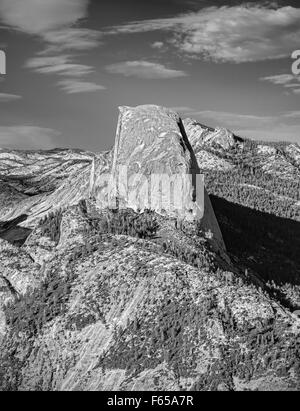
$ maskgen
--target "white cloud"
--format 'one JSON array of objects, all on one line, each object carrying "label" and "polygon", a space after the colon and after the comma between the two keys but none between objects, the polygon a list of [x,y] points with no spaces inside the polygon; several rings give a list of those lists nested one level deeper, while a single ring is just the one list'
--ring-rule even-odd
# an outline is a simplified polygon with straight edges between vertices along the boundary
[{"label": "white cloud", "polygon": [[85,65],[77,64],[61,64],[63,65],[58,65],[43,67],[40,68],[35,70],[37,72],[41,74],[54,74],[80,77],[91,73],[94,71],[93,67]]},{"label": "white cloud", "polygon": [[295,81],[296,78],[297,77],[291,74],[282,74],[280,75],[275,75],[261,78],[262,81],[267,81],[272,83],[276,85],[285,85],[291,82],[291,81]]},{"label": "white cloud", "polygon": [[285,84],[284,87],[287,88],[295,88],[300,86],[298,83],[288,83],[290,84]]},{"label": "white cloud", "polygon": [[94,92],[107,89],[103,86],[92,82],[81,81],[71,80],[63,80],[56,83],[68,94],[74,94],[86,92]]},{"label": "white cloud", "polygon": [[85,51],[96,47],[101,44],[100,40],[102,36],[100,32],[95,30],[83,28],[67,28],[62,30],[46,32],[44,35],[44,39],[50,44],[41,54],[46,54],[52,52],[59,52],[67,50]]},{"label": "white cloud", "polygon": [[45,54],[52,52],[58,52],[66,50],[87,50],[96,47],[100,44],[101,32],[92,29],[73,27],[73,25],[87,16],[88,6],[89,0],[0,0],[0,19],[9,26],[29,34],[33,34],[41,36],[48,45],[42,53]]},{"label": "white cloud", "polygon": [[119,74],[123,75],[127,77],[136,77],[144,79],[166,79],[182,77],[188,76],[185,72],[168,68],[161,64],[145,61],[127,61],[110,65],[106,67],[107,71],[114,74]]},{"label": "white cloud", "polygon": [[67,55],[59,55],[61,56],[41,57],[35,57],[30,59],[26,62],[25,67],[33,69],[36,72],[42,74],[53,74],[80,77],[92,73],[95,69],[91,66],[71,63],[71,57]]},{"label": "white cloud", "polygon": [[13,94],[4,93],[0,93],[0,103],[3,103],[10,102],[18,100],[22,98],[22,96]]},{"label": "white cloud", "polygon": [[195,57],[208,58],[218,62],[232,62],[236,63],[251,62],[290,57],[292,51],[299,48],[300,28],[300,9],[291,6],[279,7],[245,3],[247,4],[236,6],[210,7],[199,11],[171,18],[142,21],[112,28],[107,34],[130,33],[137,33],[161,30],[173,33],[173,44],[186,54]]},{"label": "white cloud", "polygon": [[266,81],[272,83],[272,84],[282,86],[291,90],[294,94],[299,94],[300,92],[300,88],[299,90],[300,84],[300,76],[296,76],[291,74],[282,74],[280,75],[275,75],[261,78],[260,80],[262,81]]},{"label": "white cloud", "polygon": [[287,118],[296,119],[300,119],[300,111],[290,111],[292,112],[288,112],[283,115]]},{"label": "white cloud", "polygon": [[69,62],[70,60],[70,56],[68,55],[61,55],[57,56],[52,56],[38,57],[32,58],[26,62],[25,67],[35,69],[48,66],[52,66],[65,64]]},{"label": "white cloud", "polygon": [[[39,36],[44,40],[45,44],[44,50],[38,53],[38,57],[33,58],[27,61],[25,66],[40,74],[55,74],[60,76],[73,77],[81,77],[89,74],[95,71],[93,67],[83,64],[77,64],[72,60],[72,56],[58,55],[60,53],[65,52],[84,51],[96,47],[101,44],[100,40],[102,35],[99,31],[83,28],[74,27],[74,25],[87,16],[88,6],[89,0],[0,0],[0,19],[7,25],[26,33]],[[91,83],[85,83],[87,88]],[[83,83],[81,83],[81,88],[84,89]],[[68,86],[64,88],[68,91]]]},{"label": "white cloud", "polygon": [[88,4],[88,0],[0,0],[0,14],[2,22],[27,33],[44,35],[44,33],[71,25],[86,16]]},{"label": "white cloud", "polygon": [[0,147],[10,148],[27,149],[49,149],[55,147],[54,141],[61,133],[52,129],[33,126],[0,126]]},{"label": "white cloud", "polygon": [[151,46],[152,48],[157,49],[162,49],[164,47],[164,43],[159,41],[152,43]]}]

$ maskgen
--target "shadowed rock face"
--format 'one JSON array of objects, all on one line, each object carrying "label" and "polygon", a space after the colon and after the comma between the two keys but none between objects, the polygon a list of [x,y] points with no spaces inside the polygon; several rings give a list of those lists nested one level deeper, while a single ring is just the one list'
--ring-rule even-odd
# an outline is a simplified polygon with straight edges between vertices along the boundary
[{"label": "shadowed rock face", "polygon": [[[169,109],[152,105],[145,105],[134,108],[128,107],[120,107],[120,113],[114,150],[112,168],[112,172],[117,182],[117,194],[119,205],[137,210],[143,210],[149,208],[159,213],[166,212],[168,216],[174,217],[193,222],[201,222],[201,228],[206,231],[210,230],[213,235],[214,243],[225,250],[224,242],[207,193],[203,185],[195,155],[187,137],[183,123],[178,114]],[[169,189],[163,189],[159,181],[158,175],[162,175],[172,178],[178,178],[178,183],[171,187],[171,195]],[[134,184],[126,185],[124,169],[126,170],[128,178],[134,178]],[[175,206],[175,204],[180,204],[180,208]],[[174,193],[172,198],[173,186]]]}]

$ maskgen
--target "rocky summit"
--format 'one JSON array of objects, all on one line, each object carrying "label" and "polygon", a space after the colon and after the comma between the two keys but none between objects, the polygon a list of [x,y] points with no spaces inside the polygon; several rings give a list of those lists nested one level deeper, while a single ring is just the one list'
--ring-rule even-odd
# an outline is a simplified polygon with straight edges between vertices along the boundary
[{"label": "rocky summit", "polygon": [[[137,211],[149,208],[159,213],[166,212],[169,217],[179,217],[184,220],[193,221],[198,221],[203,229],[211,231],[215,240],[221,247],[225,248],[220,230],[207,193],[199,179],[200,171],[194,152],[188,139],[181,119],[174,111],[162,107],[145,105],[135,108],[121,107],[113,156],[112,173],[117,174],[126,167],[128,177],[139,174],[139,178],[134,180],[134,189],[139,194],[131,196],[131,188],[119,186],[119,196],[124,206]],[[145,181],[145,176],[166,176],[171,178],[180,175],[180,186],[175,186],[173,196],[181,200],[180,209],[173,209],[170,199],[171,190],[166,187],[161,187],[159,177],[150,187],[151,197],[149,202],[147,185],[147,193],[143,188]],[[121,198],[124,191],[126,198]]]},{"label": "rocky summit", "polygon": [[[0,151],[0,390],[218,390],[222,391],[267,390],[300,390],[300,321],[296,312],[300,308],[299,277],[299,202],[299,146],[254,142],[238,137],[228,131],[206,127],[192,120],[183,120],[174,111],[156,106],[141,106],[136,108],[121,107],[114,148],[109,152],[95,154],[78,150],[60,149],[44,152]],[[149,176],[153,174],[181,175],[184,206],[179,214],[167,203],[158,187],[154,188],[153,203],[147,201],[140,176]],[[197,199],[197,175],[205,173],[204,211]],[[114,177],[115,207],[104,207],[110,194],[106,177],[108,173]],[[126,193],[120,171],[126,166],[129,178],[138,174],[133,186]],[[285,169],[285,185],[278,185],[278,169]],[[267,161],[266,150],[272,151],[272,160]]]}]

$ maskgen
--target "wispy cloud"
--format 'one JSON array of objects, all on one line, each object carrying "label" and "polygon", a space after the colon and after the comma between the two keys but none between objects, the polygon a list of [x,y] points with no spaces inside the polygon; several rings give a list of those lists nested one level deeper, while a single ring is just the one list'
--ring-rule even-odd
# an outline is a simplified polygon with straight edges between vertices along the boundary
[{"label": "wispy cloud", "polygon": [[296,119],[300,119],[300,111],[290,111],[292,112],[288,112],[283,115],[287,118]]},{"label": "wispy cloud", "polygon": [[5,93],[0,93],[0,103],[12,102],[18,100],[19,100],[23,97],[22,96],[13,94]]},{"label": "wispy cloud", "polygon": [[165,44],[164,43],[160,41],[157,41],[151,44],[151,46],[152,48],[157,49],[159,50],[163,48]]},{"label": "wispy cloud", "polygon": [[29,126],[22,125],[18,126],[0,126],[0,147],[10,148],[27,149],[49,149],[54,148],[55,144],[55,139],[59,137],[61,133],[55,130],[47,128],[43,128],[34,126]]},{"label": "wispy cloud", "polygon": [[45,33],[65,27],[68,27],[86,16],[88,4],[88,0],[5,0],[1,0],[0,5],[0,13],[2,22],[17,29],[30,34],[38,34],[43,36]]},{"label": "wispy cloud", "polygon": [[92,92],[101,91],[107,89],[104,86],[91,82],[72,80],[63,80],[56,83],[68,94],[74,94],[86,92]]},{"label": "wispy cloud", "polygon": [[119,74],[123,75],[127,77],[137,77],[143,79],[169,79],[173,78],[184,77],[188,75],[184,71],[171,69],[161,64],[142,60],[140,61],[127,61],[113,64],[106,67],[107,71],[114,74]]},{"label": "wispy cloud", "polygon": [[46,54],[54,52],[60,52],[73,50],[74,51],[83,51],[91,49],[96,47],[101,44],[102,33],[98,31],[90,29],[84,28],[68,28],[60,30],[47,32],[43,35],[45,41],[49,43],[48,47],[40,54]]},{"label": "wispy cloud", "polygon": [[299,47],[300,29],[300,8],[290,7],[292,6],[280,7],[273,5],[263,5],[246,3],[238,6],[208,7],[199,11],[171,18],[139,21],[109,29],[107,34],[133,33],[140,33],[160,30],[172,33],[171,42],[180,50],[188,56],[209,59],[217,62],[232,62],[237,63],[261,61],[281,58],[290,56],[291,52]]},{"label": "wispy cloud", "polygon": [[291,81],[295,81],[295,76],[291,74],[282,74],[280,75],[275,75],[261,78],[262,81],[267,81],[272,83],[276,85],[285,85],[290,83]]},{"label": "wispy cloud", "polygon": [[289,89],[295,94],[299,94],[300,92],[300,76],[296,76],[291,74],[282,74],[278,75],[275,75],[261,78],[260,80],[272,83],[272,84],[282,86]]},{"label": "wispy cloud", "polygon": [[[0,0],[0,14],[2,22],[7,25],[25,33],[40,36],[44,42],[44,49],[38,53],[36,57],[29,59],[24,66],[40,74],[64,76],[69,83],[75,84],[73,77],[81,77],[89,75],[95,71],[93,67],[85,64],[79,64],[75,61],[75,57],[72,53],[80,51],[84,51],[100,46],[102,34],[98,31],[86,28],[74,27],[74,24],[79,22],[87,16],[88,6],[89,0]],[[90,91],[103,89],[103,86],[95,85],[94,88],[86,86],[94,83],[85,82],[77,83],[77,90]],[[62,89],[69,93],[69,86]]]},{"label": "wispy cloud", "polygon": [[55,74],[60,75],[80,77],[94,72],[94,68],[91,66],[79,64],[75,64],[71,62],[72,60],[70,56],[66,55],[59,55],[61,56],[35,57],[30,59],[26,62],[25,67],[32,69],[36,72],[42,74]]},{"label": "wispy cloud", "polygon": [[98,46],[101,42],[102,33],[96,30],[86,28],[74,27],[74,24],[79,22],[87,16],[89,0],[0,0],[0,18],[7,26],[26,33],[40,36],[46,44],[46,49],[41,53],[45,54],[54,52],[56,53],[67,50],[87,50]]}]

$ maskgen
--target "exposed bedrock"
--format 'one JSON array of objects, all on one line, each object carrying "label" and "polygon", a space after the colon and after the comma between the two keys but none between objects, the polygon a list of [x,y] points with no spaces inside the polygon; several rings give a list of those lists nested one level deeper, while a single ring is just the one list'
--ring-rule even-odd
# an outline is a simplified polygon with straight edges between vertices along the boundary
[{"label": "exposed bedrock", "polygon": [[[121,106],[118,123],[112,163],[112,173],[115,179],[117,187],[115,192],[117,207],[126,207],[141,211],[148,208],[175,218],[200,223],[200,227],[205,231],[210,231],[213,237],[213,242],[220,248],[225,249],[222,235],[200,173],[196,157],[189,141],[182,121],[177,113],[169,109],[152,105],[145,105],[134,108]],[[165,182],[172,182],[168,187]]]}]

